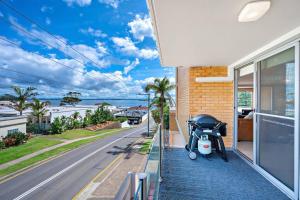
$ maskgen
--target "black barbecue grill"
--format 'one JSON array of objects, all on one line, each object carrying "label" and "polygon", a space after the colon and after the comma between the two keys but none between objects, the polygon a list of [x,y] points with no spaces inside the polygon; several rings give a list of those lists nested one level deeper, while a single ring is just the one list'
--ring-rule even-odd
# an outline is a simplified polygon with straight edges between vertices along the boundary
[{"label": "black barbecue grill", "polygon": [[189,152],[189,155],[191,159],[195,159],[196,158],[195,153],[195,151],[198,147],[198,141],[202,134],[203,135],[208,135],[208,136],[212,143],[212,147],[215,148],[216,152],[220,153],[221,156],[226,162],[227,160],[226,152],[222,136],[226,136],[226,126],[227,124],[222,122],[218,120],[214,117],[210,115],[204,114],[203,114],[196,116],[188,121],[189,132],[190,138],[189,137],[189,142],[186,146],[186,148]]}]

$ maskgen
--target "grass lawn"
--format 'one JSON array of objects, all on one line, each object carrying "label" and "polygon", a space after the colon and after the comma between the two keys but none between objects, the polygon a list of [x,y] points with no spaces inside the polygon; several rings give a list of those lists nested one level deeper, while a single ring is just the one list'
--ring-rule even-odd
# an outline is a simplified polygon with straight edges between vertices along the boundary
[{"label": "grass lawn", "polygon": [[143,143],[140,149],[139,148],[139,152],[145,154],[149,153],[150,148],[152,143],[152,139],[146,139]]},{"label": "grass lawn", "polygon": [[81,146],[92,142],[105,137],[119,133],[119,132],[124,129],[113,129],[109,130],[101,131],[101,133],[107,132],[109,134],[100,134],[99,136],[92,138],[80,140],[63,146],[57,148],[46,152],[16,164],[4,169],[0,170],[0,177],[4,176],[22,169],[46,159],[50,158],[69,151],[77,148]]},{"label": "grass lawn", "polygon": [[118,130],[122,130],[120,129],[111,129],[96,131],[92,131],[81,129],[76,129],[72,130],[68,130],[61,134],[52,135],[48,135],[44,137],[61,139],[65,139],[69,140],[76,139],[80,138],[85,137],[93,136],[105,133]]},{"label": "grass lawn", "polygon": [[2,164],[19,158],[37,151],[45,148],[48,147],[61,143],[61,141],[56,140],[52,140],[42,137],[38,137],[35,137],[29,140],[25,144],[13,147],[8,148],[6,149],[0,150],[0,164]]}]

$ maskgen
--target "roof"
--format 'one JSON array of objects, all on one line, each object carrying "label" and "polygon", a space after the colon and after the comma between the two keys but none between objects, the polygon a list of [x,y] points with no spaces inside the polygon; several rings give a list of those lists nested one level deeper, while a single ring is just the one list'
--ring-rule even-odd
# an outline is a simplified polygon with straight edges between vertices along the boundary
[{"label": "roof", "polygon": [[191,0],[187,1],[177,0],[147,0],[156,38],[157,45],[159,49],[161,64],[165,66],[226,66],[240,63],[250,56],[257,56],[263,51],[271,51],[278,41],[283,41],[287,43],[295,39],[300,37],[300,0],[283,0],[271,1],[271,8],[262,18],[255,22],[243,23],[238,22],[238,16],[240,11],[246,4],[253,0],[220,0],[216,1],[204,0]]},{"label": "roof", "polygon": [[131,107],[126,110],[148,110],[148,107],[142,106],[133,106],[135,107]]},{"label": "roof", "polygon": [[0,117],[0,121],[7,121],[19,119],[27,119],[27,117],[25,116],[14,116],[10,117]]}]

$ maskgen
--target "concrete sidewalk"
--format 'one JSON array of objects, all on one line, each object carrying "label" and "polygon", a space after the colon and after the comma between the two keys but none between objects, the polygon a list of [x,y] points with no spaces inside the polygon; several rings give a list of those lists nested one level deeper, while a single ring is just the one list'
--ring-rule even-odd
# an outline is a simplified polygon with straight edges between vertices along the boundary
[{"label": "concrete sidewalk", "polygon": [[0,170],[11,166],[19,163],[23,161],[31,158],[46,152],[69,144],[75,142],[82,140],[98,137],[101,135],[106,135],[110,133],[117,132],[115,131],[109,131],[108,129],[108,132],[102,134],[86,137],[79,138],[71,140],[59,139],[56,140],[62,141],[64,142],[50,147],[45,148],[30,154],[24,156],[14,160],[8,162],[0,165]]},{"label": "concrete sidewalk", "polygon": [[145,140],[135,142],[132,146],[130,152],[120,154],[112,163],[103,170],[85,187],[72,199],[79,200],[109,200],[114,198],[120,187],[129,172],[143,172],[145,165],[147,160],[148,154],[143,154],[139,153],[140,144]]}]

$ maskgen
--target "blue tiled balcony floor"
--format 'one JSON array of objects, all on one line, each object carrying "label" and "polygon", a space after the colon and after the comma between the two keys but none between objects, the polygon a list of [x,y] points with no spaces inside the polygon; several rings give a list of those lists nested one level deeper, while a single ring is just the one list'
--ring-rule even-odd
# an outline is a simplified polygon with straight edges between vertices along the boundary
[{"label": "blue tiled balcony floor", "polygon": [[208,159],[201,157],[193,161],[188,158],[187,153],[185,149],[176,148],[166,149],[164,153],[162,177],[163,175],[163,181],[160,186],[159,200],[194,200],[198,199],[209,200],[283,200],[290,199],[244,161],[232,152],[227,152],[229,162],[224,162],[218,155],[214,155],[212,158]]}]

